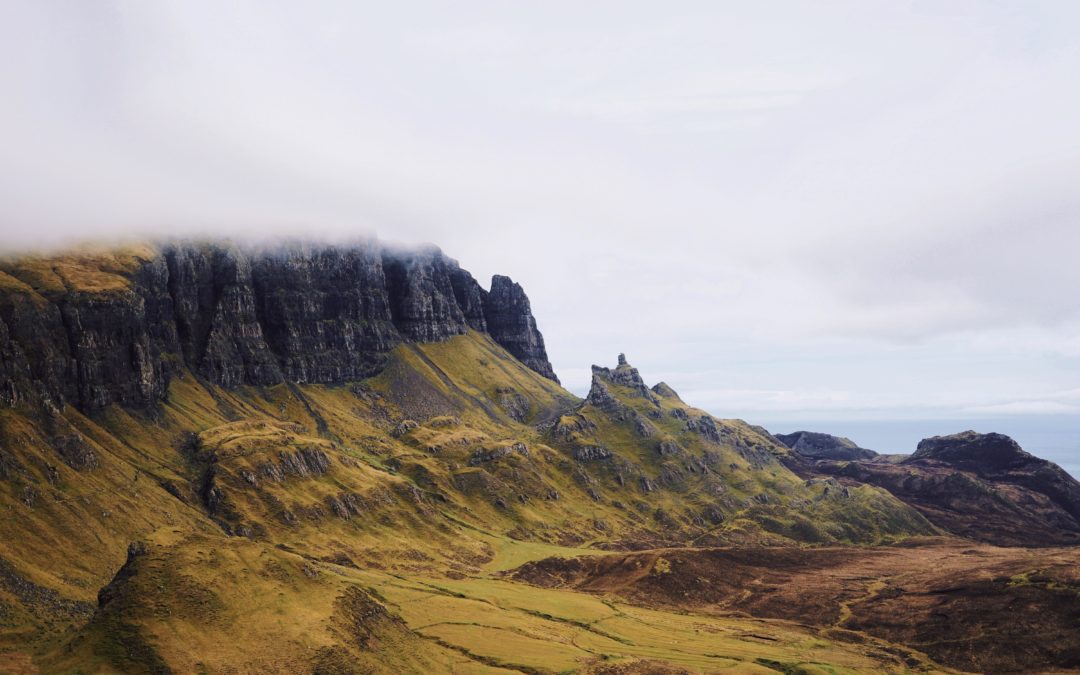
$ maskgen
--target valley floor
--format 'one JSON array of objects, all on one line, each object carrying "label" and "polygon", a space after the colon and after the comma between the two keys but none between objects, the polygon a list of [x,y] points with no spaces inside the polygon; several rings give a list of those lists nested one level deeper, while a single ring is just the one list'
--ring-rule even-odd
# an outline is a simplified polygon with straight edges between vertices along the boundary
[{"label": "valley floor", "polygon": [[855,633],[874,636],[926,653],[939,662],[969,672],[1045,672],[1080,668],[1080,632],[1076,631],[1080,593],[1080,550],[1073,548],[1004,548],[946,538],[928,538],[885,547],[667,549],[589,558],[552,558],[527,564],[512,573],[514,578],[551,588],[584,590],[602,597],[617,597],[639,605],[728,616],[734,612],[761,618],[785,619],[816,627],[834,638],[852,639]]},{"label": "valley floor", "polygon": [[[640,562],[638,579],[652,575],[678,579],[684,559],[709,550],[657,551],[596,556],[598,552],[525,542],[479,532],[494,554],[478,574],[435,573],[427,569],[421,553],[412,572],[333,564],[243,539],[159,533],[146,558],[116,594],[130,596],[115,622],[103,621],[104,610],[79,637],[59,636],[57,648],[38,660],[17,652],[0,655],[0,670],[15,672],[111,672],[118,665],[126,672],[304,672],[312,667],[319,673],[368,672],[354,654],[336,653],[342,627],[360,650],[379,654],[375,671],[450,672],[545,672],[654,673],[709,672],[760,673],[946,672],[923,654],[859,632],[842,629],[842,616],[831,626],[812,625],[813,621],[760,617],[703,604],[707,598],[684,594],[657,598],[635,588],[634,582],[608,588],[567,578],[564,587],[524,582],[555,561],[580,556],[603,567],[627,559]],[[375,612],[361,612],[342,624],[342,600],[351,588],[361,588],[390,612],[381,620]],[[124,622],[138,620],[160,655],[141,661],[131,643],[124,643]],[[136,656],[127,661],[114,659],[117,651]]]}]

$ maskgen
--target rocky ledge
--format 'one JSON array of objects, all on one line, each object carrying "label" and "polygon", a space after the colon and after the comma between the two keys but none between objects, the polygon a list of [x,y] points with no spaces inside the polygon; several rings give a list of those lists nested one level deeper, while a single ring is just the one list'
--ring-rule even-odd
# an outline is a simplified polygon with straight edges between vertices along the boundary
[{"label": "rocky ledge", "polygon": [[490,292],[437,247],[400,248],[370,240],[347,246],[301,244],[247,247],[218,242],[185,242],[100,254],[75,254],[52,257],[29,256],[0,263],[0,405],[42,402],[59,406],[69,402],[88,413],[116,403],[130,407],[151,407],[166,397],[171,376],[186,369],[220,386],[271,385],[285,382],[337,384],[369,377],[383,369],[390,351],[402,341],[441,341],[472,329],[485,332],[534,371],[557,382],[524,290],[506,276],[495,276]]}]

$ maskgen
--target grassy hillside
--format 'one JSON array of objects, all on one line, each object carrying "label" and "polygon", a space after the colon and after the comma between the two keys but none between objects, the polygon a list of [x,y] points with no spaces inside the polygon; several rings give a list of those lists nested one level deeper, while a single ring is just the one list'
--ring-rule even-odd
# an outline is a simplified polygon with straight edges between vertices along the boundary
[{"label": "grassy hillside", "polygon": [[136,545],[123,569],[104,591],[102,605],[87,626],[37,662],[45,671],[112,672],[224,672],[263,673],[460,672],[464,673],[601,671],[613,667],[648,669],[658,664],[701,671],[835,673],[858,672],[901,672],[909,668],[932,666],[920,655],[871,638],[839,642],[817,631],[786,622],[656,610],[575,592],[531,587],[487,574],[464,576],[426,572],[396,573],[323,561],[247,539],[196,535],[167,544]]},{"label": "grassy hillside", "polygon": [[379,377],[347,386],[294,385],[228,390],[212,386],[189,373],[172,379],[167,400],[158,410],[136,413],[113,406],[91,419],[67,409],[0,409],[0,651],[0,670],[194,672],[308,672],[548,670],[643,668],[657,660],[695,669],[757,670],[836,667],[831,672],[904,667],[895,653],[865,645],[835,644],[798,626],[730,617],[688,616],[603,602],[572,591],[540,590],[497,577],[500,572],[531,560],[615,548],[642,548],[660,544],[882,542],[933,531],[923,518],[878,489],[806,484],[775,459],[784,449],[765,433],[738,420],[714,420],[665,389],[653,397],[609,379],[610,402],[582,401],[525,367],[484,334],[472,332],[441,343],[400,345]]}]

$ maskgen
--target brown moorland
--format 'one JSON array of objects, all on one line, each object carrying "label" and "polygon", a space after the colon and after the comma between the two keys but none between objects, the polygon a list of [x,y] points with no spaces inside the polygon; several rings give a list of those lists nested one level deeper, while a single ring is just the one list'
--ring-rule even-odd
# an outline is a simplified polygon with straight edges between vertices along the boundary
[{"label": "brown moorland", "polygon": [[699,549],[667,549],[601,556],[554,558],[528,563],[509,573],[510,578],[549,588],[572,588],[648,606],[722,614],[741,614],[790,620],[826,628],[831,639],[859,640],[858,631],[921,650],[940,662],[959,669],[983,672],[1040,671],[1080,668],[1080,548],[1031,549],[998,547],[947,538],[927,538],[896,546],[804,548],[784,547],[742,547]]}]

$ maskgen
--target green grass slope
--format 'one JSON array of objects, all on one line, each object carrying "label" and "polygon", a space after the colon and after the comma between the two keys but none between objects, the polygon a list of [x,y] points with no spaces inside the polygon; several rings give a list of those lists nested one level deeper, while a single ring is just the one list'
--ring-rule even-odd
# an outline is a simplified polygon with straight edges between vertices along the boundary
[{"label": "green grass slope", "polygon": [[[696,618],[602,603],[578,594],[529,588],[492,576],[529,560],[606,548],[637,548],[661,544],[881,542],[933,531],[924,519],[880,490],[805,484],[775,459],[782,447],[760,430],[738,421],[714,420],[662,387],[649,396],[617,372],[597,375],[610,398],[582,401],[522,365],[484,334],[471,332],[442,343],[400,345],[380,376],[350,385],[220,389],[188,373],[172,380],[167,401],[155,412],[135,413],[113,406],[91,420],[73,409],[0,409],[0,670],[57,672],[381,672],[510,669],[547,672],[664,661],[695,669],[769,670],[767,663],[836,665],[836,672],[900,667],[892,656],[861,646],[827,644],[801,628],[732,618]],[[582,602],[588,617],[564,613]],[[768,630],[775,640],[752,636]]]}]

